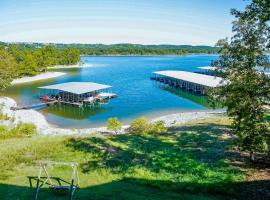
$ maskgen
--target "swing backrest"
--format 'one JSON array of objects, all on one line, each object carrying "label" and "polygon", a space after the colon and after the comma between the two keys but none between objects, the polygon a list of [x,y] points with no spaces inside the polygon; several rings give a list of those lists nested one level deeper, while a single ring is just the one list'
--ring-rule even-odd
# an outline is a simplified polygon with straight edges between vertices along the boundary
[{"label": "swing backrest", "polygon": [[41,170],[42,168],[43,172],[44,170],[47,177],[46,181],[47,183],[47,179],[52,187],[53,184],[51,178],[46,168],[48,166],[60,165],[61,166],[69,166],[71,167],[73,171],[72,173],[71,182],[76,182],[76,186],[79,186],[79,181],[77,169],[78,164],[74,162],[64,162],[48,161],[44,161],[44,160],[40,162]]}]

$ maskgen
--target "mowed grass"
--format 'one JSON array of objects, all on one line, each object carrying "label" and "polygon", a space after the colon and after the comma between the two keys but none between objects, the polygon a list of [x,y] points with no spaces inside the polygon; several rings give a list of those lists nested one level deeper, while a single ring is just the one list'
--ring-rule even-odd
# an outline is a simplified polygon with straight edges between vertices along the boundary
[{"label": "mowed grass", "polygon": [[[36,178],[38,171],[38,161],[45,160],[78,162],[79,166],[80,188],[75,194],[74,199],[92,199],[96,200],[115,199],[135,200],[144,199],[154,200],[169,199],[192,199],[197,200],[234,198],[238,193],[237,184],[245,181],[245,171],[238,166],[232,164],[237,156],[235,152],[231,150],[232,140],[229,134],[229,121],[225,118],[216,118],[189,123],[181,126],[170,128],[167,133],[159,134],[139,134],[113,135],[93,135],[85,137],[72,136],[36,136],[21,138],[10,138],[0,140],[0,199],[33,199],[35,192]],[[71,176],[71,170],[66,167],[49,168],[51,176],[69,180]],[[67,196],[55,196],[46,186],[40,193],[40,199],[67,199]]]}]

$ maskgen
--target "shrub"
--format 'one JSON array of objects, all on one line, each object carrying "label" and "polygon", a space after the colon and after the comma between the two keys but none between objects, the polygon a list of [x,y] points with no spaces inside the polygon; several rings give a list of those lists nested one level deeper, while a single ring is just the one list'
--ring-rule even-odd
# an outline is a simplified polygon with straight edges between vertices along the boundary
[{"label": "shrub", "polygon": [[133,133],[148,133],[151,123],[150,122],[147,118],[143,117],[141,117],[136,119],[131,123],[131,124],[129,128],[129,131]]},{"label": "shrub", "polygon": [[10,119],[5,113],[4,115],[0,109],[0,120],[9,120]]},{"label": "shrub", "polygon": [[28,123],[22,123],[20,124],[19,124],[11,130],[12,134],[12,135],[17,136],[30,136],[36,134],[36,126],[34,124]]},{"label": "shrub", "polygon": [[110,130],[114,131],[116,133],[120,130],[122,126],[119,120],[117,120],[119,119],[115,117],[113,118],[109,118],[107,122],[107,129]]},{"label": "shrub", "polygon": [[159,134],[167,132],[167,128],[165,127],[165,123],[162,121],[157,121],[153,123],[152,123],[149,130],[149,133],[155,134]]},{"label": "shrub", "polygon": [[158,134],[167,132],[167,128],[165,127],[165,123],[162,121],[158,121],[151,123],[148,119],[144,117],[140,117],[140,118],[135,119],[131,124],[129,128],[129,132],[134,133],[139,133],[154,134]]},{"label": "shrub", "polygon": [[9,130],[6,126],[0,125],[0,139],[3,139],[9,136]]}]

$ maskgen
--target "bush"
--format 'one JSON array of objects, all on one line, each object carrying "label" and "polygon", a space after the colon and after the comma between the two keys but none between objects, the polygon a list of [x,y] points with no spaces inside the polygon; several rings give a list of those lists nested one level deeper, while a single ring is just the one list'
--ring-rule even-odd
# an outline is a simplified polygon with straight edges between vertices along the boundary
[{"label": "bush", "polygon": [[11,130],[12,135],[15,136],[30,136],[36,134],[36,126],[34,124],[28,123],[23,123],[19,124]]},{"label": "bush", "polygon": [[131,124],[129,128],[129,132],[134,133],[139,133],[154,134],[158,134],[167,132],[167,130],[163,121],[157,121],[153,123],[151,123],[148,119],[144,117],[140,117],[140,118],[135,119]]},{"label": "bush", "polygon": [[9,136],[9,130],[6,126],[0,125],[0,139],[3,139]]},{"label": "bush", "polygon": [[149,133],[154,134],[159,134],[167,132],[167,128],[165,127],[165,123],[162,121],[157,121],[153,123],[152,123],[149,130]]},{"label": "bush", "polygon": [[10,119],[5,113],[4,115],[0,109],[0,120],[9,120]]},{"label": "bush", "polygon": [[119,120],[117,120],[119,119],[115,117],[113,118],[109,118],[107,122],[107,129],[110,130],[114,131],[116,133],[120,130],[122,126]]},{"label": "bush", "polygon": [[143,117],[141,117],[136,119],[131,123],[131,124],[129,128],[129,132],[136,133],[148,133],[151,123],[150,122],[147,118]]}]

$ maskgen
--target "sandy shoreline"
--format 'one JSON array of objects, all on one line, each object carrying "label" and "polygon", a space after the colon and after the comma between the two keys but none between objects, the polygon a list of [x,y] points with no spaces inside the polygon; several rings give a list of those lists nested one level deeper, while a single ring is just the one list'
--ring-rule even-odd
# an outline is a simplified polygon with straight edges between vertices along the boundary
[{"label": "sandy shoreline", "polygon": [[[17,79],[13,80],[11,83],[12,85],[17,84],[32,82],[42,80],[53,78],[56,78],[67,74],[63,72],[46,72],[34,76],[24,77]],[[60,65],[48,67],[47,69],[64,69],[81,68],[85,68],[94,67],[97,65],[93,64],[77,64],[73,65]]]},{"label": "sandy shoreline", "polygon": [[72,65],[59,65],[47,67],[47,69],[65,69],[80,68],[86,68],[93,67],[96,65],[92,64],[76,64]]},{"label": "sandy shoreline", "polygon": [[[0,107],[2,112],[11,118],[9,121],[5,120],[0,120],[0,124],[4,125],[13,126],[20,123],[31,123],[35,124],[39,133],[45,135],[66,135],[81,134],[104,133],[113,132],[108,131],[105,127],[91,128],[75,129],[71,129],[59,128],[52,125],[48,123],[46,119],[42,114],[37,111],[33,110],[20,110],[14,111],[10,108],[17,105],[16,101],[8,97],[0,97]],[[157,121],[159,120],[164,121],[165,125],[168,127],[179,124],[186,123],[186,122],[198,119],[204,119],[210,117],[222,115],[225,113],[222,111],[201,111],[199,112],[185,112],[173,114],[166,115],[154,119],[151,121]],[[119,133],[125,133],[125,129],[129,127],[124,125]]]},{"label": "sandy shoreline", "polygon": [[54,78],[65,75],[67,74],[63,72],[44,72],[46,73],[42,73],[31,77],[24,77],[17,79],[13,80],[11,83],[12,85],[17,84],[32,82],[46,79]]}]

